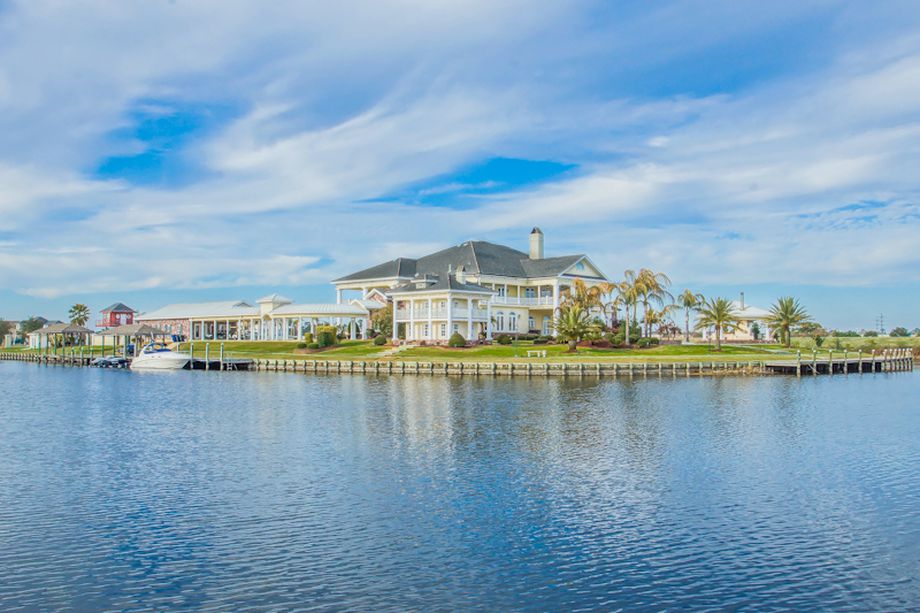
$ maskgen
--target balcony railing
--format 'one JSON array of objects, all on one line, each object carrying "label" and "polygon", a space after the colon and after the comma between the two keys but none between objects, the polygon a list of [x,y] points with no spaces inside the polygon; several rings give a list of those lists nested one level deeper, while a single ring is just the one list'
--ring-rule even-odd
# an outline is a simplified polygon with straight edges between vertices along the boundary
[{"label": "balcony railing", "polygon": [[[415,310],[411,317],[409,309],[399,309],[395,312],[397,321],[408,321],[413,318],[416,321],[423,322],[429,319],[429,311],[426,309],[419,309]],[[460,322],[468,318],[468,309],[462,308],[454,308],[451,313],[453,320]],[[443,321],[447,319],[447,309],[433,309],[431,313],[430,319]],[[472,311],[472,318],[482,320],[488,318],[488,311],[485,309],[476,309],[475,307]]]},{"label": "balcony railing", "polygon": [[552,306],[553,302],[552,296],[531,297],[521,296],[493,296],[493,304],[504,305],[535,306]]}]

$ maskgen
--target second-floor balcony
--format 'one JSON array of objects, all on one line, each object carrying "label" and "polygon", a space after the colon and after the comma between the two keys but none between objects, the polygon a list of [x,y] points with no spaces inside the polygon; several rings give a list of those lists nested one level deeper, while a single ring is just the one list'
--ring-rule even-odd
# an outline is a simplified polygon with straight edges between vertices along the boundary
[{"label": "second-floor balcony", "polygon": [[[397,309],[396,316],[397,321],[425,321],[429,319],[436,320],[448,320],[448,313],[446,308],[438,309],[432,309],[429,317],[429,309],[416,309],[410,314],[410,309]],[[463,321],[470,317],[468,308],[453,308],[451,314],[451,318],[456,321]],[[487,309],[483,309],[473,308],[471,316],[473,320],[484,320],[488,318],[488,313]]]},{"label": "second-floor balcony", "polygon": [[493,297],[493,304],[499,305],[520,306],[553,306],[553,296],[499,296],[497,295]]}]

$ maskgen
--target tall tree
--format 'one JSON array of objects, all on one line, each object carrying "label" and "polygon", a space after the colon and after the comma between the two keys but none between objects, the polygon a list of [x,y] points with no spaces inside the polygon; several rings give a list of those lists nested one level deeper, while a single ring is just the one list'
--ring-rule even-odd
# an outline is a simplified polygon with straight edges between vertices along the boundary
[{"label": "tall tree", "polygon": [[785,347],[791,347],[791,329],[811,322],[811,318],[806,311],[800,304],[798,300],[790,296],[779,298],[775,304],[771,307],[770,315],[767,321],[774,329],[779,329],[781,333],[781,341]]},{"label": "tall tree", "polygon": [[625,307],[625,328],[624,341],[626,345],[630,345],[630,326],[631,322],[635,317],[635,310],[644,288],[636,275],[635,271],[629,269],[624,272],[624,279],[620,282],[616,284],[616,290],[621,301]]},{"label": "tall tree", "polygon": [[699,307],[699,316],[697,321],[696,328],[701,330],[711,327],[715,329],[715,351],[721,351],[721,344],[722,334],[735,331],[740,323],[738,315],[733,304],[729,299],[723,297],[707,300]]},{"label": "tall tree", "polygon": [[700,305],[704,303],[705,299],[703,295],[699,293],[695,293],[688,289],[686,289],[677,296],[677,303],[685,312],[685,319],[684,338],[685,342],[689,342],[690,338],[690,330],[689,323],[691,310],[697,309]]},{"label": "tall tree", "polygon": [[643,268],[635,275],[643,308],[644,336],[649,337],[651,333],[652,325],[648,317],[649,311],[652,304],[664,306],[674,298],[668,291],[671,281],[666,274]]},{"label": "tall tree", "polygon": [[86,305],[81,303],[77,303],[70,308],[69,315],[71,323],[81,326],[85,325],[89,319],[91,314],[90,308]]},{"label": "tall tree", "polygon": [[32,316],[27,319],[21,322],[20,326],[23,335],[27,335],[37,330],[41,329],[44,325],[43,320],[35,316]]}]

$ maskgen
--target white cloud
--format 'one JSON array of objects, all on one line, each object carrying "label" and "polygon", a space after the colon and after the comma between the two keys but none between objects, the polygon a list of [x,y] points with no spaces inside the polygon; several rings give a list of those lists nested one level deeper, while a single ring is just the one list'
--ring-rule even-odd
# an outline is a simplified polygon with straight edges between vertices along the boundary
[{"label": "white cloud", "polygon": [[[662,96],[635,94],[606,73],[626,70],[625,81],[694,53],[828,10],[833,5],[761,4],[754,13],[736,3],[672,2],[639,18],[578,3],[539,8],[525,2],[345,3],[318,8],[297,2],[258,3],[203,1],[100,3],[17,2],[0,16],[0,246],[0,285],[37,295],[139,288],[193,288],[276,283],[313,283],[399,255],[415,255],[470,238],[503,239],[540,224],[548,233],[548,249],[586,250],[608,272],[650,264],[688,282],[867,283],[918,276],[917,259],[907,245],[918,229],[915,211],[920,121],[920,42],[891,17],[870,41],[857,16],[887,14],[869,7],[839,15],[828,47],[835,60],[811,65],[807,74],[774,75],[733,90]],[[195,139],[184,153],[203,169],[198,180],[178,188],[92,179],[92,171],[105,156],[137,152],[144,143],[111,134],[131,127],[130,113],[169,114],[172,103],[232,104],[239,112],[228,124]],[[367,201],[496,155],[578,163],[579,170],[537,187],[471,199],[473,211]],[[860,222],[861,212],[832,210],[863,199],[890,202],[874,223]],[[862,258],[827,258],[835,250],[856,245]],[[734,15],[736,29],[720,28],[713,15]],[[427,195],[458,188],[450,178]],[[60,249],[43,249],[49,232]],[[824,259],[821,268],[799,263]]]}]

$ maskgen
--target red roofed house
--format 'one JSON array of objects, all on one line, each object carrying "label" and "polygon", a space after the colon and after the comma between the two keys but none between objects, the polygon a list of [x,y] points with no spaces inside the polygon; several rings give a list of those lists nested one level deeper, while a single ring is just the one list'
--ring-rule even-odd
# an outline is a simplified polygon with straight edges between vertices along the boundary
[{"label": "red roofed house", "polygon": [[112,328],[124,325],[130,325],[134,323],[135,311],[122,303],[116,303],[102,310],[102,318],[97,323],[97,327],[104,328]]}]

